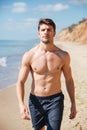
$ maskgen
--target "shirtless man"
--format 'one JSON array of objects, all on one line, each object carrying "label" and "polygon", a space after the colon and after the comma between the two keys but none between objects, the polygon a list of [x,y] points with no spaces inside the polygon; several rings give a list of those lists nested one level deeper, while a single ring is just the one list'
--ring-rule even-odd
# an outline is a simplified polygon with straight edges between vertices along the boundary
[{"label": "shirtless man", "polygon": [[[22,61],[21,69],[20,70],[17,85],[17,93],[19,104],[21,116],[24,119],[30,119],[30,115],[31,115],[31,119],[35,130],[45,130],[45,125],[47,126],[47,130],[60,130],[61,123],[63,114],[64,104],[64,96],[61,89],[61,83],[60,79],[61,77],[61,73],[63,72],[65,79],[67,91],[69,95],[71,103],[71,109],[70,107],[71,112],[69,118],[71,119],[75,118],[76,114],[75,94],[74,84],[73,79],[71,73],[70,62],[70,58],[68,53],[60,49],[56,46],[54,44],[53,39],[56,33],[56,26],[54,22],[50,19],[42,19],[39,21],[38,28],[38,33],[40,40],[40,44],[35,47],[29,51],[24,54]],[[24,85],[29,73],[30,72],[31,72],[32,78],[31,91],[29,97],[29,111],[28,109],[24,102]]]}]

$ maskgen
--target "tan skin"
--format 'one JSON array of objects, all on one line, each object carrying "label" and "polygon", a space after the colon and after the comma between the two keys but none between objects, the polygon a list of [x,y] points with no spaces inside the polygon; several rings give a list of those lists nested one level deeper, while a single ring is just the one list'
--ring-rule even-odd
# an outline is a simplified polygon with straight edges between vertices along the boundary
[{"label": "tan skin", "polygon": [[[71,119],[75,118],[76,114],[75,94],[73,79],[71,73],[70,62],[70,58],[68,53],[60,49],[54,45],[53,41],[54,35],[55,37],[55,32],[52,26],[44,24],[43,24],[41,25],[40,26],[40,30],[39,28],[38,34],[40,38],[40,44],[35,47],[29,51],[24,54],[22,61],[21,69],[20,70],[17,85],[17,94],[19,103],[20,111],[22,119],[26,119],[29,120],[30,118],[29,111],[25,104],[24,103],[24,85],[28,76],[28,75],[30,71],[32,75],[32,79],[31,92],[32,94],[40,96],[47,96],[62,92],[61,87],[61,81],[60,83],[61,73],[63,72],[65,79],[67,90],[70,97],[71,103],[71,112],[69,118]],[[44,126],[41,130],[45,130]]]}]

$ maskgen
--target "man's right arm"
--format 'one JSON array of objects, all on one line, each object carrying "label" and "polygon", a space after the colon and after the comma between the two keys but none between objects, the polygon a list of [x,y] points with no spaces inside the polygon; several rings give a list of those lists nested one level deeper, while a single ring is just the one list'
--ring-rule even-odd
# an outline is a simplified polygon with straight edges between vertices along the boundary
[{"label": "man's right arm", "polygon": [[29,58],[28,53],[29,52],[25,53],[22,60],[22,64],[20,70],[18,78],[17,87],[17,94],[19,105],[21,115],[23,119],[28,119],[29,118],[28,113],[29,115],[28,110],[24,103],[24,85],[27,79],[30,69],[30,65],[28,61]]}]

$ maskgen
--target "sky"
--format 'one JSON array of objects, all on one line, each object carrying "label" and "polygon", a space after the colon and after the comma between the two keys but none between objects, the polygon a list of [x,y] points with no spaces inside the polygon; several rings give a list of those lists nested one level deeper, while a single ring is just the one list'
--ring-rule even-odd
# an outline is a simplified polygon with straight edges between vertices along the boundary
[{"label": "sky", "polygon": [[37,35],[38,29],[37,31],[38,22],[40,18],[51,18],[56,24],[56,35],[63,29],[73,24],[77,24],[80,21],[86,18],[87,18],[87,0],[0,0],[0,40],[24,40],[37,39],[38,37],[38,33]]}]

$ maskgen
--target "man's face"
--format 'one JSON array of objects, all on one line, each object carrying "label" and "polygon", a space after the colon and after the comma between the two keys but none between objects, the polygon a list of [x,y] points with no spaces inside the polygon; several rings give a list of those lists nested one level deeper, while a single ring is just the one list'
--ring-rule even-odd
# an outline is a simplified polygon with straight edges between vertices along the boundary
[{"label": "man's face", "polygon": [[40,39],[43,43],[47,44],[53,41],[53,36],[54,38],[55,34],[53,27],[50,25],[43,24],[41,25],[40,26],[40,30],[39,28],[38,34],[40,38]]}]

